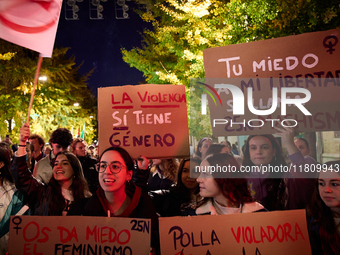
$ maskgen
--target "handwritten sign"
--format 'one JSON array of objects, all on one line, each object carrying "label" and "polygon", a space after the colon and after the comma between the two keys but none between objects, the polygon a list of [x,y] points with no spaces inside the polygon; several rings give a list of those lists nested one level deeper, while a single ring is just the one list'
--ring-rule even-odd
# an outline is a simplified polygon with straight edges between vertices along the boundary
[{"label": "handwritten sign", "polygon": [[[222,82],[235,85],[239,88],[244,99],[244,106],[246,110],[243,116],[232,113],[232,106],[235,100],[229,92],[219,90],[219,95],[223,104],[222,115],[220,109],[214,109],[214,101],[208,97],[211,121],[223,118],[229,121],[224,127],[220,126],[213,127],[213,132],[215,136],[275,133],[276,131],[271,124],[271,120],[282,122],[286,119],[296,120],[297,124],[296,129],[306,132],[336,130],[340,130],[340,111],[339,106],[340,100],[338,96],[340,89],[340,41],[340,29],[310,33],[254,42],[208,49],[204,50],[204,60],[206,79],[206,83],[215,89],[215,85]],[[304,104],[310,115],[305,114],[291,102],[286,113],[282,113],[282,101],[284,97],[291,99],[301,99],[308,98],[305,93],[289,93],[290,88],[295,89],[303,89],[310,92],[311,98]],[[278,99],[277,111],[262,115],[249,113],[249,101],[256,110],[267,110],[272,107],[274,98]],[[277,88],[277,96],[274,96],[273,88]],[[232,126],[230,122],[239,123]],[[251,96],[248,87],[252,90]],[[216,82],[216,78],[221,80]],[[257,121],[249,121],[253,119]]]},{"label": "handwritten sign", "polygon": [[101,152],[111,146],[120,146],[126,149],[134,159],[141,155],[151,158],[181,157],[189,155],[189,138],[185,86],[183,85],[159,85],[148,84],[144,85],[99,88],[98,93],[99,147]]},{"label": "handwritten sign", "polygon": [[48,255],[53,254],[57,255],[76,254],[82,255],[97,254],[143,254],[148,255],[150,252],[150,238],[151,224],[150,220],[144,219],[120,218],[96,217],[74,216],[12,216],[11,220],[9,236],[9,254],[15,255],[20,254],[26,255],[30,254],[43,255]]},{"label": "handwritten sign", "polygon": [[203,215],[204,216],[159,218],[161,249],[162,255],[194,255],[220,254],[243,255],[269,254],[282,255],[307,255],[311,254],[305,214],[305,210],[294,210],[290,211],[283,211],[256,213],[251,214],[247,213],[213,216]]}]

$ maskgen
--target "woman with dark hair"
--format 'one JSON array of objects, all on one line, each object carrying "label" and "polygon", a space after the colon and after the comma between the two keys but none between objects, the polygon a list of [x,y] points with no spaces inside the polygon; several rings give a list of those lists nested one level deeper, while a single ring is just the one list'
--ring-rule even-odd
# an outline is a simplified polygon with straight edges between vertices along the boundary
[{"label": "woman with dark hair", "polygon": [[252,172],[247,176],[248,182],[251,188],[253,197],[266,207],[269,210],[284,210],[285,188],[284,182],[282,177],[283,171],[279,171],[275,173],[271,173],[268,171],[264,173],[262,171],[262,167],[277,166],[281,168],[285,167],[286,163],[282,155],[282,151],[280,146],[273,135],[250,135],[246,141],[245,145],[244,158],[242,163],[242,167],[245,167]]},{"label": "woman with dark hair", "polygon": [[110,147],[103,152],[99,159],[99,162],[96,166],[100,186],[96,192],[92,197],[79,200],[70,208],[68,215],[100,216],[113,217],[147,218],[151,220],[151,247],[159,249],[158,228],[158,220],[151,200],[148,195],[133,183],[131,181],[134,168],[134,163],[127,151],[120,147]]},{"label": "woman with dark hair", "polygon": [[10,217],[16,214],[20,211],[23,206],[23,196],[15,187],[14,181],[10,171],[10,165],[11,157],[9,152],[7,148],[0,147],[0,209],[0,255],[6,254],[8,247],[8,242],[9,234],[8,236],[10,221]]},{"label": "woman with dark hair", "polygon": [[242,161],[242,159],[240,156],[236,155],[234,155],[231,151],[230,143],[227,141],[224,142],[219,144],[218,143],[214,143],[210,145],[206,153],[206,156],[208,156],[212,154],[222,153],[226,153],[233,156],[236,160],[239,165],[241,165]]},{"label": "woman with dark hair", "polygon": [[197,207],[202,204],[202,199],[199,195],[199,189],[198,184],[196,181],[195,175],[198,176],[195,172],[196,167],[200,166],[200,159],[196,158],[186,158],[181,160],[178,171],[177,178],[177,183],[171,187],[167,190],[158,190],[149,192],[149,194],[152,199],[154,203],[156,208],[156,212],[163,217],[176,216],[183,216],[194,215],[194,212]]},{"label": "woman with dark hair", "polygon": [[198,143],[195,152],[194,157],[197,157],[201,159],[202,161],[206,156],[206,152],[211,144],[212,144],[212,142],[211,138],[205,137],[203,137]]},{"label": "woman with dark hair", "polygon": [[307,216],[309,224],[308,226],[310,237],[310,241],[313,255],[320,254],[335,255],[340,253],[340,160],[336,161],[327,162],[327,171],[321,171],[316,183],[314,193],[310,202],[307,208]]},{"label": "woman with dark hair", "polygon": [[236,173],[240,169],[234,157],[228,154],[214,154],[216,155],[207,156],[205,160],[202,161],[200,168],[201,173],[197,180],[199,184],[201,196],[207,198],[206,203],[196,209],[196,214],[219,214],[246,213],[251,212],[266,211],[266,209],[251,196],[248,186],[247,180],[243,178],[233,178],[239,176],[233,175],[230,171],[220,172],[215,171],[218,167],[228,169],[234,169]]},{"label": "woman with dark hair", "polygon": [[89,191],[86,181],[83,174],[81,164],[73,153],[65,151],[59,152],[56,156],[53,168],[52,177],[47,184],[43,184],[34,177],[27,167],[26,160],[26,153],[25,149],[27,140],[30,132],[28,124],[24,124],[20,130],[20,139],[19,148],[14,158],[11,169],[12,173],[15,178],[17,188],[23,193],[31,210],[33,215],[40,215],[44,216],[51,215],[66,215],[69,208],[72,203],[82,198],[88,197],[92,194]]}]

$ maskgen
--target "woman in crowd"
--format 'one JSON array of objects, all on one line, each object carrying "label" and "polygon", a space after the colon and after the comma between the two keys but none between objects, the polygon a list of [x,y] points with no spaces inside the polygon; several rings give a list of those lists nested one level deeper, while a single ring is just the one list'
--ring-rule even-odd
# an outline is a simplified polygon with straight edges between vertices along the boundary
[{"label": "woman in crowd", "polygon": [[[225,140],[221,142],[221,144],[226,146],[227,148],[227,152],[225,152],[233,156],[236,160],[239,165],[242,165],[243,157],[242,159],[243,154],[244,153],[240,153],[240,155],[237,155],[233,154],[232,150],[231,149],[231,143],[227,140]],[[242,156],[240,156],[241,154]]]},{"label": "woman in crowd", "polygon": [[98,172],[98,176],[100,186],[96,192],[92,197],[79,200],[71,208],[68,215],[101,216],[116,217],[146,218],[151,219],[151,235],[152,237],[151,246],[159,250],[158,227],[158,220],[151,200],[146,193],[142,192],[141,189],[131,182],[134,167],[134,163],[127,151],[119,147],[110,147],[104,151],[100,157],[96,168]]},{"label": "woman in crowd", "polygon": [[58,153],[54,163],[52,177],[48,184],[45,185],[32,176],[32,174],[27,167],[26,160],[26,153],[25,149],[26,145],[26,140],[28,139],[30,132],[28,124],[24,124],[20,131],[20,139],[19,148],[14,158],[11,168],[12,173],[15,179],[17,188],[23,193],[31,210],[33,215],[40,215],[44,216],[51,215],[66,215],[69,208],[72,203],[82,198],[88,197],[92,194],[89,191],[86,181],[83,174],[81,164],[74,154],[66,151]]},{"label": "woman in crowd", "polygon": [[[265,172],[267,173],[262,173],[261,168],[271,166],[286,166],[286,163],[282,154],[280,145],[277,142],[273,135],[250,135],[246,141],[245,145],[244,158],[242,164],[243,167],[253,168],[253,171],[247,176],[248,182],[251,188],[251,195],[269,210],[282,210],[284,207],[285,191],[285,187],[281,172],[273,173]],[[259,172],[255,172],[254,170],[259,170]]]},{"label": "woman in crowd", "polygon": [[152,162],[153,166],[152,164],[148,181],[148,191],[158,190],[163,189],[169,189],[175,182],[175,180],[178,168],[178,164],[176,160],[172,158],[168,158],[170,159],[153,159]]},{"label": "woman in crowd", "polygon": [[212,140],[210,138],[206,137],[204,137],[198,142],[197,147],[195,151],[194,157],[197,157],[201,159],[202,160],[206,157],[206,153],[209,147],[212,143]]},{"label": "woman in crowd", "polygon": [[307,213],[309,225],[310,241],[313,255],[320,254],[333,255],[340,254],[340,161],[335,161],[327,162],[327,171],[320,173],[316,184],[314,193],[307,209]]},{"label": "woman in crowd", "polygon": [[11,158],[8,149],[0,147],[0,205],[1,203],[0,210],[0,255],[5,255],[7,251],[8,247],[8,242],[9,234],[8,236],[10,221],[10,216],[16,214],[20,211],[23,206],[23,196],[15,187],[14,181],[10,171],[10,164]]},{"label": "woman in crowd", "polygon": [[156,208],[156,212],[162,217],[177,216],[181,216],[194,215],[194,212],[197,207],[202,204],[203,201],[199,194],[199,188],[195,176],[198,176],[199,173],[195,172],[196,167],[200,166],[200,159],[196,158],[186,158],[181,161],[179,166],[177,178],[177,183],[168,190],[161,190],[148,192],[154,203]]},{"label": "woman in crowd", "polygon": [[213,155],[207,155],[206,159],[202,161],[200,169],[201,173],[197,179],[200,189],[200,195],[206,198],[206,203],[196,209],[196,214],[216,214],[220,215],[222,214],[245,213],[263,211],[267,210],[251,196],[246,179],[242,178],[233,178],[236,177],[242,177],[230,172],[217,173],[211,171],[211,166],[232,167],[237,171],[240,169],[234,157],[228,154],[215,154]]}]

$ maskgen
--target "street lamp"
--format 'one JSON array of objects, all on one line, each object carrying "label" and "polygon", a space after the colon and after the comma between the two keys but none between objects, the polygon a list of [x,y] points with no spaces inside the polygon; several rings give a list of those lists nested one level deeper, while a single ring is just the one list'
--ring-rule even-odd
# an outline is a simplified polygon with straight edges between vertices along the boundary
[{"label": "street lamp", "polygon": [[40,76],[39,79],[39,81],[47,81],[47,77],[45,76]]}]

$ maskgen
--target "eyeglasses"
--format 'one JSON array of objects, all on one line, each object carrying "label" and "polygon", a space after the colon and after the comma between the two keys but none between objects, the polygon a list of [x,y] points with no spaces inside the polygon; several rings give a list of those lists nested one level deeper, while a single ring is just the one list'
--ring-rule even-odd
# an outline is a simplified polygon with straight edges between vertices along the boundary
[{"label": "eyeglasses", "polygon": [[120,172],[123,167],[127,167],[119,162],[114,162],[108,163],[104,161],[96,164],[96,168],[97,172],[101,173],[105,171],[107,169],[108,165],[111,172],[111,173],[116,174]]}]

